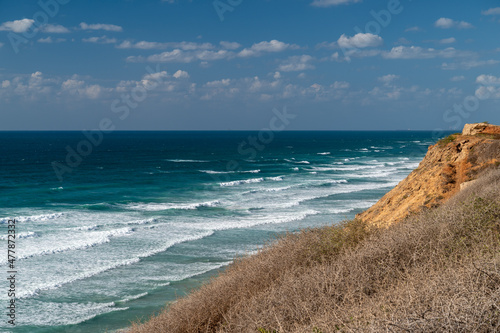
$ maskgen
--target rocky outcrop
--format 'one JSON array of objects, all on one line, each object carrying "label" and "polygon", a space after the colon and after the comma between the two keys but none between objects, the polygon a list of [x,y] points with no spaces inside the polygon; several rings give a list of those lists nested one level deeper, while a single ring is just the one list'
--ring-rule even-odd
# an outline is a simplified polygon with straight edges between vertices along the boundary
[{"label": "rocky outcrop", "polygon": [[356,218],[364,220],[380,226],[385,226],[401,220],[412,214],[416,213],[425,208],[430,208],[441,204],[463,188],[467,187],[466,183],[474,180],[478,173],[487,168],[497,168],[500,164],[500,126],[490,125],[486,123],[467,124],[462,133],[450,136],[429,147],[427,154],[416,169],[374,205],[366,211],[357,215]]},{"label": "rocky outcrop", "polygon": [[491,125],[487,123],[477,123],[473,124],[467,124],[465,125],[463,130],[462,135],[467,135],[486,134],[500,134],[500,126],[492,125]]}]

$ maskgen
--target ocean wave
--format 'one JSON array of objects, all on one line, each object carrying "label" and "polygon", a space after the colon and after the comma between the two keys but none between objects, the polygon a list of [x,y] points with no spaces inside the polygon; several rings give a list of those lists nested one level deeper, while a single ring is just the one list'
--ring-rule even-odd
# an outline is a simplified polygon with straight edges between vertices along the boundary
[{"label": "ocean wave", "polygon": [[211,201],[195,203],[187,203],[183,204],[179,203],[133,203],[122,206],[126,209],[132,210],[149,211],[155,211],[172,210],[176,209],[181,210],[195,210],[199,208],[206,207],[215,207],[220,205],[222,203],[218,200]]},{"label": "ocean wave", "polygon": [[242,173],[259,173],[262,171],[259,169],[255,169],[257,170],[239,171],[222,171],[204,170],[198,170],[201,172],[209,174],[225,174]]},{"label": "ocean wave", "polygon": [[[19,216],[14,218],[17,222],[39,222],[52,220],[57,219],[64,216],[64,213],[49,213],[47,214],[34,215],[26,216]],[[2,224],[9,223],[7,222],[13,218],[11,218],[4,218],[0,219],[0,224]]]},{"label": "ocean wave", "polygon": [[[285,213],[276,213],[272,215],[253,216],[235,221],[234,219],[227,221],[219,221],[202,223],[196,226],[197,229],[217,231],[237,229],[254,227],[259,225],[288,223],[294,221],[302,220],[308,216],[319,214],[320,212],[316,210],[309,209],[301,212]],[[195,227],[195,226],[189,224],[189,227]]]},{"label": "ocean wave", "polygon": [[323,152],[319,153],[316,154],[320,155],[329,155],[332,153],[328,152]]},{"label": "ocean wave", "polygon": [[166,161],[177,163],[207,163],[211,161],[205,160],[200,160],[182,159],[167,159]]},{"label": "ocean wave", "polygon": [[124,303],[132,301],[143,297],[149,294],[147,293],[149,292],[145,292],[140,294],[129,296],[127,296],[123,299],[116,302],[117,303]]},{"label": "ocean wave", "polygon": [[165,251],[175,245],[186,242],[198,240],[210,236],[215,233],[211,230],[194,235],[190,235],[168,242],[164,246],[145,252],[141,253],[134,257],[98,267],[88,266],[93,268],[87,271],[73,276],[63,277],[58,280],[52,280],[39,285],[31,286],[25,286],[18,294],[18,298],[20,299],[33,297],[43,290],[51,290],[59,288],[64,285],[92,277],[110,270],[125,266],[128,266],[139,262],[142,258],[146,258]]},{"label": "ocean wave", "polygon": [[[16,239],[30,238],[33,237],[38,237],[38,234],[34,232],[19,232],[15,234]],[[9,239],[9,235],[2,235],[1,237],[0,235],[0,240],[5,240]]]},{"label": "ocean wave", "polygon": [[244,184],[248,184],[259,183],[265,181],[281,181],[283,180],[283,176],[279,176],[275,177],[267,177],[255,178],[242,180],[238,180],[227,182],[223,182],[218,184],[222,187],[228,187],[240,185]]},{"label": "ocean wave", "polygon": [[19,308],[19,317],[22,318],[22,325],[43,326],[52,326],[75,325],[94,318],[99,315],[116,311],[128,310],[128,307],[116,307],[115,302],[101,303],[90,302],[86,303],[52,302],[36,300],[31,300],[27,302],[21,300],[21,305]]},{"label": "ocean wave", "polygon": [[72,238],[61,238],[57,237],[57,239],[43,238],[42,236],[42,241],[27,247],[26,246],[27,244],[18,252],[18,260],[26,259],[38,256],[50,255],[65,252],[85,249],[110,242],[111,238],[129,235],[134,231],[131,227],[104,231],[96,231],[85,233],[75,233]]}]

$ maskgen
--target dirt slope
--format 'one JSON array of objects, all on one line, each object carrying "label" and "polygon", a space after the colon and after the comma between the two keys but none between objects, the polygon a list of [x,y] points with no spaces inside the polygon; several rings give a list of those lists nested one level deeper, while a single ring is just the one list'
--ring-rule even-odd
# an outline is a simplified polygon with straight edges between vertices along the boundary
[{"label": "dirt slope", "polygon": [[500,166],[500,126],[490,125],[486,123],[466,124],[461,134],[453,135],[442,140],[429,148],[425,157],[416,169],[374,205],[363,213],[358,214],[356,218],[381,226],[385,226],[399,221],[412,214],[419,212],[425,207],[431,208],[442,203],[466,186],[466,182],[474,180],[476,175],[484,169]]}]

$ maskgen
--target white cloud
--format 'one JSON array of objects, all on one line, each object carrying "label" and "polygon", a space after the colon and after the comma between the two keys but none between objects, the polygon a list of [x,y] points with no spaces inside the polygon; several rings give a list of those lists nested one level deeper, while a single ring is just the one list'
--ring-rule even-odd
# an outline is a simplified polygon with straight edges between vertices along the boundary
[{"label": "white cloud", "polygon": [[415,26],[405,29],[405,32],[416,32],[421,31],[421,28],[417,26]]},{"label": "white cloud", "polygon": [[478,76],[476,79],[476,83],[484,85],[500,85],[500,77],[496,77],[492,75],[486,75],[485,74]]},{"label": "white cloud", "polygon": [[473,28],[472,24],[469,23],[464,21],[456,21],[449,18],[441,18],[436,21],[434,25],[439,28],[446,29],[454,28],[461,29],[468,29]]},{"label": "white cloud", "polygon": [[107,31],[120,32],[124,30],[121,26],[110,24],[88,24],[84,22],[83,22],[81,23],[80,24],[80,28],[83,30],[103,30]]},{"label": "white cloud", "polygon": [[177,79],[182,79],[180,78],[185,79],[190,77],[190,75],[185,71],[179,70],[173,74],[173,77]]},{"label": "white cloud", "polygon": [[500,77],[496,77],[492,75],[488,75],[482,74],[484,75],[479,75],[476,79],[476,83],[483,85],[477,89],[475,93],[476,97],[483,99],[500,99]]},{"label": "white cloud", "polygon": [[451,44],[456,42],[456,39],[453,37],[448,38],[442,39],[438,42],[441,44]]},{"label": "white cloud", "polygon": [[0,48],[3,47],[4,44],[2,43],[0,43]]},{"label": "white cloud", "polygon": [[10,21],[5,22],[0,25],[0,31],[11,31],[17,33],[23,33],[29,30],[34,23],[34,19],[26,19],[25,17],[25,19]]},{"label": "white cloud", "polygon": [[60,25],[47,24],[42,27],[42,31],[46,33],[69,33],[70,31],[69,29],[61,25]]},{"label": "white cloud", "polygon": [[221,41],[220,44],[224,49],[233,50],[237,49],[241,47],[241,44],[240,44],[236,42]]},{"label": "white cloud", "polygon": [[99,97],[102,89],[99,85],[87,85],[84,81],[79,79],[77,75],[73,75],[72,79],[65,80],[61,85],[61,90],[70,94],[74,96],[85,97],[92,99],[95,99]]},{"label": "white cloud", "polygon": [[450,81],[455,82],[457,82],[465,80],[465,78],[462,74],[462,76],[455,76],[451,78],[450,77]]},{"label": "white cloud", "polygon": [[309,63],[314,59],[309,55],[303,55],[301,56],[293,56],[288,58],[285,62],[280,65],[278,69],[281,71],[287,72],[296,71],[302,71],[316,68],[311,64]]},{"label": "white cloud", "polygon": [[487,10],[483,11],[482,10],[482,15],[500,15],[500,7],[495,7],[497,8],[491,8]]},{"label": "white cloud", "polygon": [[159,54],[155,54],[147,57],[137,56],[129,56],[127,59],[128,62],[174,62],[189,63],[197,60],[204,61],[210,61],[223,59],[228,58],[234,56],[233,53],[226,50],[213,51],[207,50],[185,51],[178,49],[173,49],[175,50],[163,52]]},{"label": "white cloud", "polygon": [[444,70],[452,70],[463,69],[467,70],[473,68],[484,66],[496,65],[496,64],[500,63],[500,61],[491,59],[489,60],[476,60],[464,61],[457,63],[443,63],[440,67]]},{"label": "white cloud", "polygon": [[341,35],[337,42],[338,45],[343,48],[358,48],[375,47],[380,45],[383,43],[383,39],[380,36],[369,33],[359,33],[350,38],[344,34]]},{"label": "white cloud", "polygon": [[4,80],[1,85],[2,88],[6,88],[10,87],[11,84],[9,80]]},{"label": "white cloud", "polygon": [[67,40],[63,38],[52,39],[52,38],[53,37],[49,36],[45,38],[41,38],[37,40],[37,42],[42,43],[57,43],[64,42]]},{"label": "white cloud", "polygon": [[155,42],[141,41],[134,43],[130,41],[125,41],[118,45],[117,44],[117,48],[124,49],[145,49],[143,50],[152,49],[165,49],[170,48],[175,49],[179,49],[187,51],[192,50],[205,50],[212,49],[215,47],[210,43],[204,43],[184,42],[186,41],[180,42],[171,42],[167,43]]},{"label": "white cloud", "polygon": [[319,7],[328,7],[342,5],[346,5],[352,3],[358,3],[362,1],[363,0],[314,0],[311,4],[312,6]]},{"label": "white cloud", "polygon": [[475,93],[476,97],[483,100],[484,99],[500,99],[500,88],[498,88],[491,86],[482,86],[477,89]]},{"label": "white cloud", "polygon": [[223,79],[221,80],[211,81],[206,83],[205,86],[210,87],[225,87],[230,85],[231,83],[231,79]]},{"label": "white cloud", "polygon": [[395,80],[399,79],[401,77],[398,75],[393,74],[389,74],[378,78],[378,80],[384,84],[384,85],[388,85],[394,81]]},{"label": "white cloud", "polygon": [[252,47],[244,49],[238,53],[238,57],[245,57],[258,56],[266,52],[281,52],[290,49],[296,49],[300,48],[296,45],[289,44],[276,40],[269,41],[265,41],[258,43],[252,45]]},{"label": "white cloud", "polygon": [[446,48],[447,49],[438,50],[431,48],[425,49],[421,47],[413,46],[408,47],[406,46],[398,46],[391,49],[391,51],[382,53],[382,56],[387,59],[420,59],[443,58],[449,58],[470,56],[474,53],[467,51],[459,51],[452,47]]},{"label": "white cloud", "polygon": [[322,48],[329,49],[334,49],[338,48],[338,46],[337,42],[323,42],[316,45],[316,49],[324,49]]},{"label": "white cloud", "polygon": [[97,37],[83,38],[82,41],[85,42],[89,43],[108,44],[112,44],[117,43],[117,40],[114,38],[109,38],[106,36],[99,36],[101,37]]}]

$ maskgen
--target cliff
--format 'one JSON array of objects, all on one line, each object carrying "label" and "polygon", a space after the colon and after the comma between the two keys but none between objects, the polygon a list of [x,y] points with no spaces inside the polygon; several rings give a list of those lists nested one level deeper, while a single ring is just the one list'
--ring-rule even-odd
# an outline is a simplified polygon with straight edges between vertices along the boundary
[{"label": "cliff", "polygon": [[410,215],[417,213],[425,208],[431,208],[439,205],[464,188],[471,184],[478,173],[487,168],[497,167],[500,163],[500,126],[492,125],[486,123],[466,124],[462,133],[452,135],[429,147],[427,154],[416,169],[368,210],[355,217],[379,226],[385,226],[400,221]]}]

